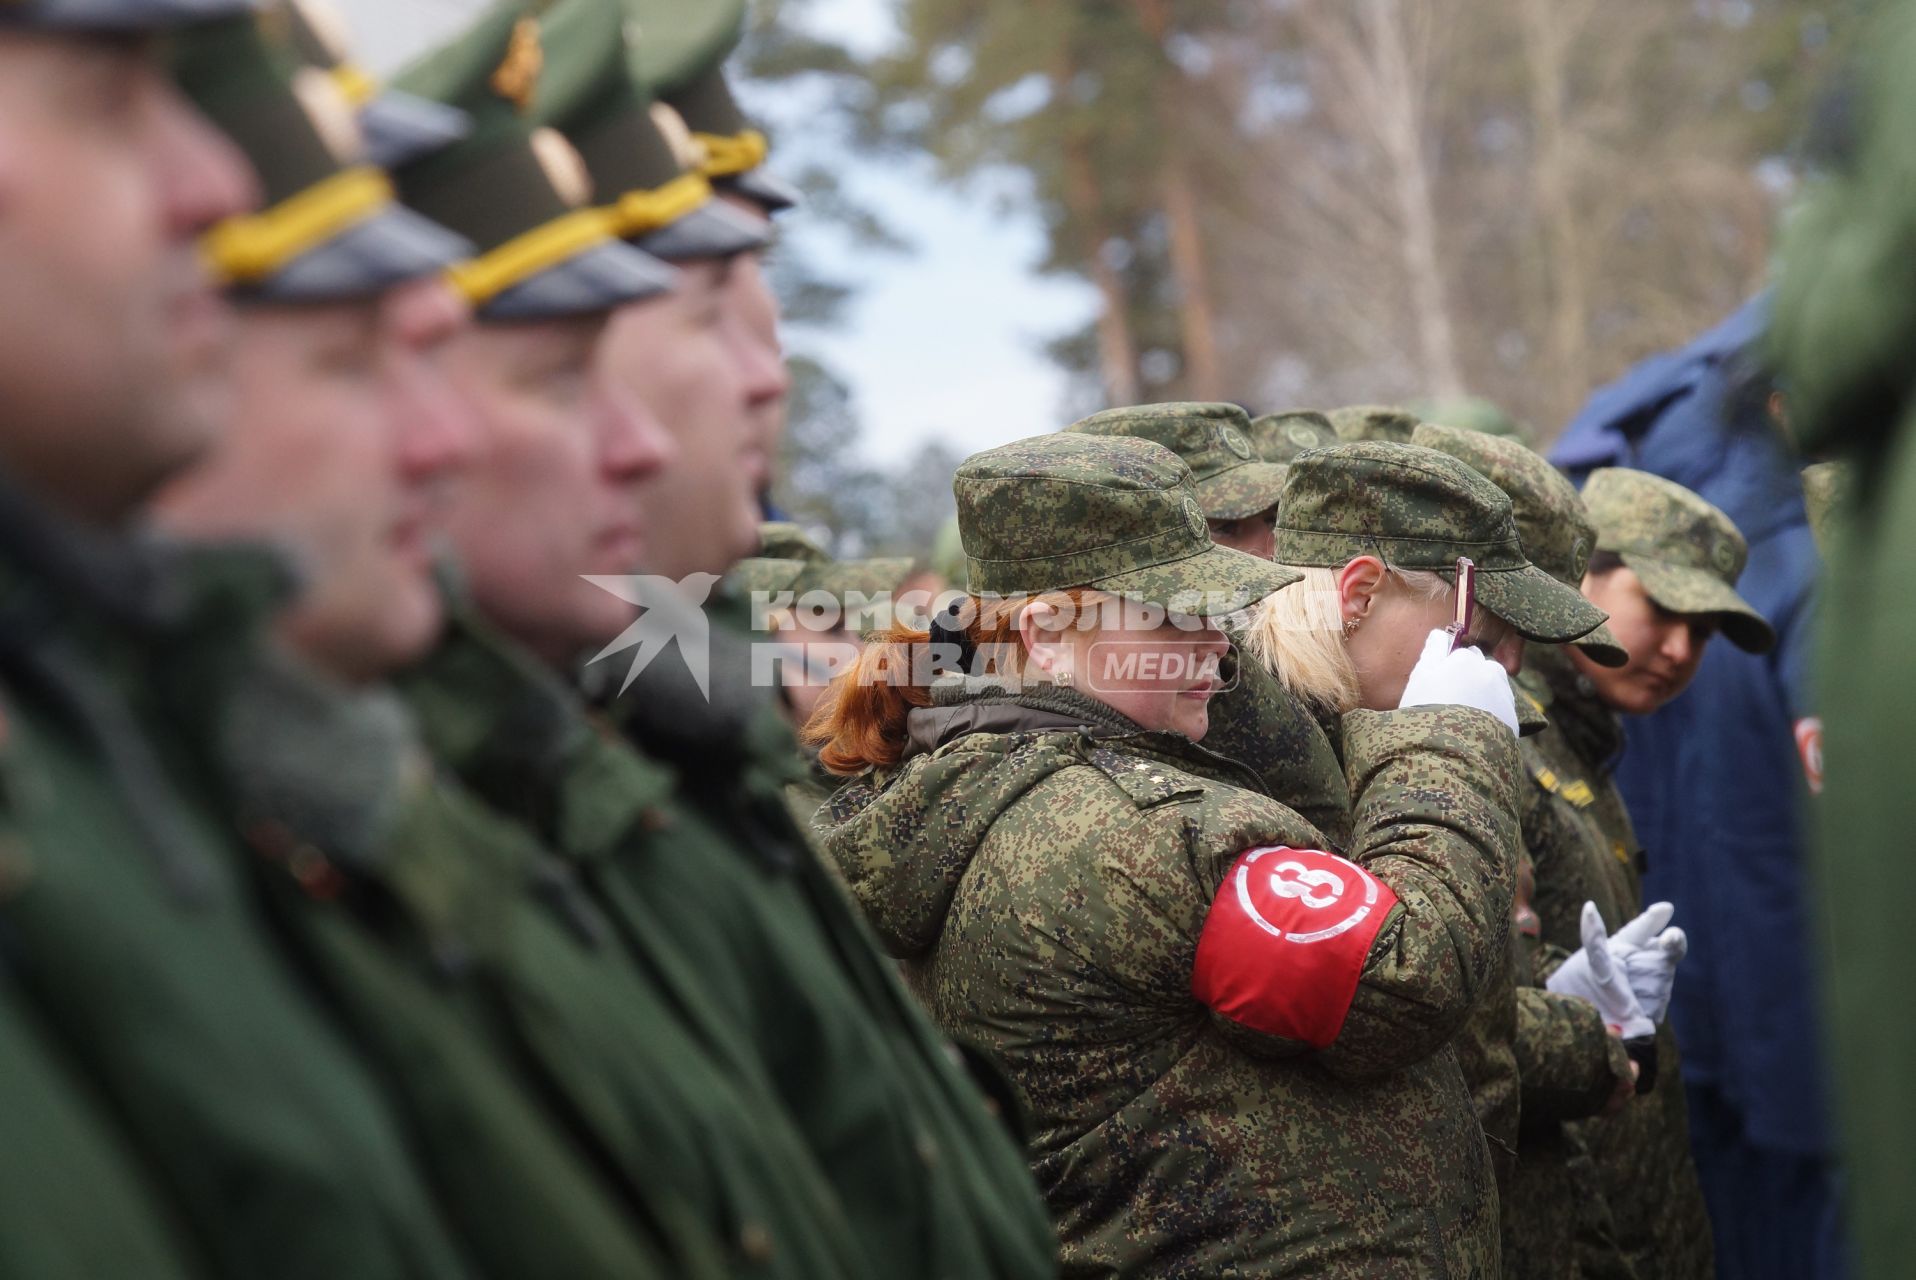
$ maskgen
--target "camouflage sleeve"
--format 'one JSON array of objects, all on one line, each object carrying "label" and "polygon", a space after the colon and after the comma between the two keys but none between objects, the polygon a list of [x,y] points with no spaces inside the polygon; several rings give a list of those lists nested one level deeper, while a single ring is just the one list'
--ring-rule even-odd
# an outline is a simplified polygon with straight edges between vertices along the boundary
[{"label": "camouflage sleeve", "polygon": [[1597,1115],[1612,1096],[1619,1080],[1629,1076],[1629,1061],[1621,1040],[1609,1034],[1597,1010],[1586,1002],[1533,987],[1517,989],[1514,1044],[1521,1087],[1521,1113],[1526,1121],[1572,1121]]},{"label": "camouflage sleeve", "polygon": [[1506,957],[1519,834],[1516,808],[1519,766],[1514,737],[1489,714],[1465,708],[1432,707],[1390,712],[1353,711],[1345,719],[1345,762],[1353,800],[1353,860],[1387,885],[1399,902],[1371,949],[1346,1021],[1335,1043],[1320,1054],[1320,1062],[1336,1073],[1359,1077],[1379,1076],[1420,1060],[1441,1048],[1458,1030]]}]

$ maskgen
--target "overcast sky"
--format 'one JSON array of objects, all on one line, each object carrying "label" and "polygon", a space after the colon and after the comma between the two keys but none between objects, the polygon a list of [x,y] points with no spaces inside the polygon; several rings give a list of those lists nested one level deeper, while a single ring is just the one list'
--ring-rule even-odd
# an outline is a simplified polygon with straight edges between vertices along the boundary
[{"label": "overcast sky", "polygon": [[[1076,283],[1043,279],[1031,271],[1042,250],[1041,233],[1029,220],[1003,218],[983,195],[962,195],[934,185],[929,167],[870,163],[846,154],[850,191],[904,230],[917,246],[906,258],[857,251],[807,225],[802,209],[783,220],[783,233],[828,270],[865,286],[843,331],[793,338],[828,359],[852,387],[865,426],[864,451],[886,464],[909,456],[922,441],[941,437],[966,452],[1054,429],[1063,392],[1061,377],[1041,353],[1044,340],[1081,323],[1094,305],[1088,289]],[[340,0],[365,61],[377,73],[389,72],[445,37],[484,6],[468,0]],[[886,0],[816,0],[813,10],[819,30],[869,51],[896,37]],[[801,147],[805,139],[781,135],[776,147]]]}]

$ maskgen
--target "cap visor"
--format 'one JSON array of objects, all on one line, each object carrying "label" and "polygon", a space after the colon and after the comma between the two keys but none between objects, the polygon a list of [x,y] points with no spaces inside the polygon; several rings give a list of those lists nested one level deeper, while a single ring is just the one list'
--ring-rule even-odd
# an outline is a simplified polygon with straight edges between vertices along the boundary
[{"label": "cap visor", "polygon": [[0,30],[8,27],[79,32],[125,33],[166,30],[252,12],[259,7],[253,0],[42,0],[38,3],[0,4]]},{"label": "cap visor", "polygon": [[1288,467],[1259,461],[1246,463],[1197,484],[1199,503],[1207,519],[1236,520],[1257,515],[1278,505]]},{"label": "cap visor", "polygon": [[764,247],[771,237],[769,224],[745,211],[718,200],[711,200],[657,231],[648,233],[634,241],[644,251],[669,262],[728,257]]},{"label": "cap visor", "polygon": [[398,284],[435,274],[472,254],[473,246],[459,235],[404,206],[393,205],[296,257],[260,284],[234,290],[237,297],[268,302],[301,303],[344,300],[374,296]]},{"label": "cap visor", "polygon": [[406,92],[388,89],[377,94],[360,112],[358,118],[366,141],[366,159],[372,164],[390,170],[439,151],[468,136],[471,130],[471,118],[460,109]]},{"label": "cap visor", "polygon": [[1207,549],[1179,560],[1126,572],[1088,584],[1096,589],[1158,606],[1174,613],[1199,617],[1218,617],[1242,610],[1278,590],[1302,580],[1302,575],[1268,560],[1230,548],[1214,545]]},{"label": "cap visor", "polygon": [[481,320],[498,321],[530,320],[592,313],[655,297],[675,287],[678,273],[661,261],[622,241],[600,242],[555,265],[526,278],[487,301],[476,313]]},{"label": "cap visor", "polygon": [[1594,631],[1571,642],[1593,661],[1605,667],[1618,668],[1626,665],[1629,659],[1628,651],[1618,643],[1606,624],[1600,626]]},{"label": "cap visor", "polygon": [[872,558],[860,560],[844,561],[818,567],[804,582],[804,589],[819,589],[838,597],[856,594],[869,598],[894,591],[910,571],[912,561],[908,558]]},{"label": "cap visor", "polygon": [[1622,560],[1637,576],[1652,599],[1667,611],[1688,615],[1708,615],[1715,619],[1725,637],[1740,649],[1755,654],[1768,653],[1776,644],[1775,634],[1767,620],[1720,579],[1703,570],[1671,564],[1631,553],[1623,553]]},{"label": "cap visor", "polygon": [[808,566],[804,560],[752,557],[740,562],[734,567],[730,576],[730,586],[733,592],[749,595],[762,593],[770,595],[792,590]]},{"label": "cap visor", "polygon": [[[1556,644],[1566,643],[1592,632],[1605,622],[1607,616],[1578,592],[1532,564],[1518,569],[1490,571],[1480,570],[1475,577],[1478,603],[1506,622],[1527,639]],[[1447,580],[1455,576],[1449,571],[1443,572]]]},{"label": "cap visor", "polygon": [[795,185],[757,169],[719,180],[717,186],[737,193],[763,206],[768,213],[774,214],[786,211],[803,203],[803,194]]}]

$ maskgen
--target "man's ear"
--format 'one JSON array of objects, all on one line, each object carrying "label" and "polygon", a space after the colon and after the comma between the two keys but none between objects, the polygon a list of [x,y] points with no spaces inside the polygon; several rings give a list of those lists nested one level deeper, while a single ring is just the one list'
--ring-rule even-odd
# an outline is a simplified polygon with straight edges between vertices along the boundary
[{"label": "man's ear", "polygon": [[1360,556],[1350,561],[1337,573],[1336,582],[1339,599],[1339,618],[1348,626],[1357,623],[1368,615],[1378,595],[1382,590],[1388,570],[1381,560],[1373,556]]},{"label": "man's ear", "polygon": [[1054,678],[1071,670],[1074,660],[1070,628],[1056,626],[1057,608],[1046,601],[1032,601],[1021,609],[1018,620],[1018,634],[1029,667]]}]

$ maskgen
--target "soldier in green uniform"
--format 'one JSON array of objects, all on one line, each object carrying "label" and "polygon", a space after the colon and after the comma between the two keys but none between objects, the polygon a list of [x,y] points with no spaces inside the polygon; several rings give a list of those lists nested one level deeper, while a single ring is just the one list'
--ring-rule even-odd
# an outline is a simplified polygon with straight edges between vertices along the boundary
[{"label": "soldier in green uniform", "polygon": [[1904,853],[1916,815],[1916,795],[1903,768],[1916,707],[1916,683],[1909,679],[1910,638],[1916,631],[1916,595],[1911,592],[1916,487],[1910,342],[1916,330],[1908,243],[1915,220],[1908,124],[1916,116],[1916,84],[1907,73],[1916,49],[1916,7],[1905,2],[1879,6],[1859,47],[1868,53],[1855,92],[1860,135],[1788,224],[1769,338],[1788,385],[1793,433],[1806,455],[1838,460],[1849,472],[1828,545],[1822,647],[1815,680],[1823,718],[1824,790],[1813,809],[1828,1026],[1858,1274],[1873,1279],[1904,1274],[1916,1249],[1916,1224],[1906,1192],[1916,1178],[1916,1102],[1907,1086],[1907,1065],[1916,1055],[1916,1024],[1907,995],[1903,940],[1916,890],[1916,872]]},{"label": "soldier in green uniform", "polygon": [[[0,538],[5,621],[0,670],[8,723],[6,806],[13,868],[3,906],[9,988],[38,1018],[39,1062],[71,1073],[85,1102],[67,1115],[82,1143],[88,1106],[111,1115],[122,1142],[70,1150],[76,1163],[118,1149],[138,1164],[201,1273],[211,1275],[457,1277],[471,1274],[406,1143],[400,1118],[372,1068],[324,1014],[254,902],[222,812],[195,766],[196,708],[175,703],[168,673],[228,625],[227,600],[201,590],[173,553],[128,533],[151,490],[218,439],[228,316],[200,257],[199,233],[253,204],[257,191],[236,152],[193,113],[166,76],[157,45],[127,36],[221,14],[219,5],[31,3],[0,9],[5,269],[14,286],[0,374],[8,409],[0,447],[8,477]],[[55,1214],[14,1242],[33,1270],[99,1245],[100,1274],[166,1274],[168,1265],[110,1170],[71,1210],[97,1199],[102,1216],[37,1258],[35,1233],[60,1229]],[[31,1035],[8,1079],[25,1086],[34,1072]],[[29,1103],[22,1134],[61,1117]]]},{"label": "soldier in green uniform", "polygon": [[[1036,1113],[1035,1165],[1062,1226],[1068,1274],[1158,1275],[1299,1272],[1359,1276],[1489,1273],[1496,1269],[1495,1194],[1483,1141],[1447,1041],[1470,1010],[1505,942],[1515,844],[1515,720],[1507,674],[1472,645],[1453,651],[1441,630],[1396,655],[1394,710],[1345,716],[1345,762],[1355,800],[1351,861],[1324,851],[1321,833],[1256,787],[1255,775],[1203,748],[1215,671],[1101,662],[1098,654],[1187,649],[1222,656],[1223,633],[1192,616],[1225,614],[1299,577],[1296,571],[1210,544],[1198,489],[1177,456],[1144,440],[1066,432],[975,455],[960,469],[956,489],[974,599],[954,675],[922,689],[877,676],[912,669],[914,648],[951,645],[951,626],[893,632],[840,688],[824,762],[858,777],[834,797],[829,849],[885,941],[946,1026],[980,1036],[1005,1059]],[[1548,629],[1595,614],[1577,596],[1522,564],[1505,497],[1465,469],[1426,451],[1319,450],[1292,464],[1278,554],[1304,560],[1415,533],[1508,544],[1506,610],[1529,626]],[[1472,633],[1489,650],[1499,623],[1479,614]]]},{"label": "soldier in green uniform", "polygon": [[[292,553],[302,590],[272,621],[276,635],[310,670],[258,635],[279,595],[265,590],[253,620],[234,610],[230,636],[208,636],[191,661],[167,672],[180,697],[206,709],[203,759],[224,785],[262,896],[285,939],[389,1080],[444,1206],[477,1268],[487,1275],[647,1276],[697,1269],[675,1230],[654,1244],[648,1224],[694,1217],[663,1174],[644,1188],[640,1202],[599,1182],[597,1147],[576,1141],[571,1116],[543,1106],[537,1078],[483,1010],[512,1004],[514,968],[554,926],[522,905],[544,856],[434,777],[396,699],[377,682],[433,645],[443,616],[429,555],[440,493],[473,458],[478,431],[437,361],[466,325],[467,305],[443,278],[474,246],[395,204],[384,173],[363,163],[350,101],[320,96],[335,82],[289,70],[290,51],[248,18],[198,29],[178,42],[175,72],[198,103],[258,160],[274,202],[264,214],[220,223],[207,239],[240,307],[234,432],[218,451],[169,485],[157,505],[167,525],[199,540],[262,539]],[[580,245],[606,265],[605,287],[642,297],[661,288],[666,271],[606,237]],[[375,195],[362,209],[327,219],[300,216],[355,183]],[[203,573],[229,579],[250,570],[241,547],[201,552]],[[494,181],[485,198],[537,208],[539,194]],[[716,1259],[716,1239],[706,1231],[695,1248]]]},{"label": "soldier in green uniform", "polygon": [[1308,410],[1294,410],[1262,415],[1251,421],[1249,434],[1261,458],[1266,462],[1286,467],[1301,452],[1338,443],[1339,437],[1334,426],[1324,414]]},{"label": "soldier in green uniform", "polygon": [[[1630,1274],[1614,1245],[1605,1205],[1587,1154],[1564,1123],[1619,1111],[1628,1101],[1636,1076],[1620,1037],[1610,1031],[1596,1008],[1587,1001],[1546,991],[1536,967],[1537,916],[1521,889],[1510,964],[1501,992],[1480,1007],[1459,1043],[1459,1053],[1487,1134],[1509,1157],[1499,1165],[1506,1275],[1529,1277]],[[1543,458],[1520,443],[1470,430],[1423,423],[1414,432],[1413,443],[1453,455],[1499,486],[1511,499],[1521,543],[1537,565],[1568,586],[1579,588],[1596,536],[1576,489]],[[1555,866],[1573,856],[1554,846],[1581,836],[1556,813],[1557,795],[1540,785],[1526,785],[1519,792],[1524,862]],[[1598,664],[1620,667],[1628,657],[1605,626],[1571,643]],[[1518,744],[1529,780],[1539,776],[1534,735]],[[1534,872],[1519,882],[1534,884]]]},{"label": "soldier in green uniform", "polygon": [[[1584,578],[1584,593],[1610,614],[1610,629],[1631,657],[1625,666],[1609,667],[1576,650],[1530,652],[1523,688],[1548,714],[1551,728],[1535,739],[1527,762],[1533,785],[1549,796],[1547,837],[1533,845],[1541,943],[1569,953],[1582,946],[1581,916],[1585,903],[1593,903],[1612,933],[1643,911],[1634,832],[1609,771],[1623,742],[1619,714],[1644,714],[1681,693],[1695,673],[1705,645],[1718,630],[1739,647],[1761,653],[1775,642],[1768,625],[1733,589],[1746,555],[1742,537],[1724,514],[1690,491],[1653,475],[1624,469],[1595,471],[1582,494],[1597,535]],[[1708,1220],[1689,1147],[1687,1115],[1674,1036],[1666,1024],[1658,1028],[1654,1088],[1616,1118],[1574,1126],[1592,1155],[1622,1254],[1643,1275],[1707,1275],[1713,1262]]]},{"label": "soldier in green uniform", "polygon": [[[522,1027],[546,1067],[629,1180],[670,1172],[723,1234],[728,1264],[742,1273],[797,1276],[1044,1275],[1054,1267],[1051,1233],[1011,1145],[855,932],[822,930],[820,910],[850,911],[826,876],[767,883],[768,866],[732,847],[733,833],[687,803],[673,771],[640,755],[588,714],[564,678],[596,645],[620,651],[622,631],[644,648],[661,618],[677,618],[651,578],[628,576],[645,552],[636,472],[614,426],[625,378],[588,352],[590,400],[564,414],[530,411],[480,368],[452,363],[497,442],[456,496],[450,524],[470,587],[440,645],[400,682],[438,760],[501,819],[554,854],[545,891],[564,900],[594,947],[590,993],[544,989],[549,1019]],[[644,86],[632,84],[618,12],[571,0],[548,14],[554,41],[542,47],[552,83],[527,94],[584,139],[654,121]],[[608,146],[586,153],[608,208],[628,191],[624,152]],[[635,692],[628,699],[688,734],[714,732],[703,706],[655,703]],[[497,79],[498,48],[455,75],[442,54],[433,74],[483,94]],[[684,1068],[654,1094],[642,1073],[619,1071],[612,1050]],[[683,1118],[656,1142],[637,1124],[654,1108]],[[797,756],[769,701],[757,700],[768,728],[784,734],[786,771]],[[610,984],[614,957],[647,985]],[[738,385],[718,377],[701,385],[722,404]],[[582,1001],[597,1001],[598,1026],[572,1018]],[[774,790],[775,816],[804,849]],[[745,672],[724,692],[756,694]],[[603,103],[604,112],[572,112],[573,102]],[[680,1139],[702,1132],[702,1153]],[[681,642],[682,662],[701,646]]]}]

